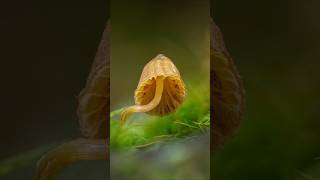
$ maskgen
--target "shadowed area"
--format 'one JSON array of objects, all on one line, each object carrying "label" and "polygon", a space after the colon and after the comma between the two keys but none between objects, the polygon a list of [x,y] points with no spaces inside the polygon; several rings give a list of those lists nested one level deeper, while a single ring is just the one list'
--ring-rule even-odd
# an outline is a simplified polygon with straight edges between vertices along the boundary
[{"label": "shadowed area", "polygon": [[263,180],[276,179],[283,180],[302,179],[320,179],[320,170],[319,166],[320,146],[319,140],[320,134],[320,114],[318,110],[320,99],[319,93],[320,87],[319,77],[320,39],[320,27],[318,22],[320,15],[318,9],[319,1],[308,0],[304,1],[279,1],[275,0],[265,1],[256,1],[252,0],[244,1],[221,1],[214,1],[212,13],[215,21],[220,28],[224,35],[225,42],[229,51],[236,63],[246,88],[246,108],[241,126],[235,137],[226,143],[223,150],[215,152],[213,159],[214,166],[213,173],[213,179],[230,180],[242,180],[259,179]]}]

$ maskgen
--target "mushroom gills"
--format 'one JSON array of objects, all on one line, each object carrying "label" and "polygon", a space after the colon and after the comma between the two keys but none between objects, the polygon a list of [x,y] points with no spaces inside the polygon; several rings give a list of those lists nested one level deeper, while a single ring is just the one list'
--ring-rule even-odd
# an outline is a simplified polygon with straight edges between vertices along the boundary
[{"label": "mushroom gills", "polygon": [[164,87],[161,101],[160,101],[159,105],[152,110],[147,113],[153,115],[163,116],[175,111],[180,104],[182,104],[183,99],[184,95],[184,92],[178,90],[175,86],[179,86],[175,83],[178,82],[177,77],[173,76],[169,76],[164,79]]},{"label": "mushroom gills", "polygon": [[167,57],[162,54],[159,54],[145,65],[141,74],[137,89],[134,96],[136,105],[129,107],[122,112],[121,117],[121,124],[125,123],[126,120],[129,114],[135,112],[146,112],[149,114],[159,116],[163,116],[175,111],[178,107],[183,102],[186,92],[185,86],[183,81],[178,70],[171,60]]},{"label": "mushroom gills", "polygon": [[120,124],[123,125],[126,121],[128,117],[131,113],[138,112],[148,112],[152,110],[159,105],[160,102],[162,97],[164,86],[164,76],[159,76],[155,78],[156,83],[155,88],[155,93],[153,98],[148,104],[142,105],[135,105],[131,106],[126,109],[121,113]]}]

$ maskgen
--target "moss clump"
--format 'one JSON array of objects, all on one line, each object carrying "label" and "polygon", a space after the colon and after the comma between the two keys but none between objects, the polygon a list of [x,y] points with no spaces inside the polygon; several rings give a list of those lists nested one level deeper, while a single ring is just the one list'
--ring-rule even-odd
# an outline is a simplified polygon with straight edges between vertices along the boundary
[{"label": "moss clump", "polygon": [[165,141],[184,137],[193,133],[200,132],[205,132],[209,131],[210,123],[210,93],[208,87],[199,86],[192,88],[193,87],[188,88],[188,94],[184,102],[177,110],[177,111],[167,116],[162,117],[148,116],[140,114],[136,116],[132,116],[130,121],[122,127],[120,127],[119,116],[121,109],[111,112],[110,117],[110,147],[113,149],[117,149],[140,148]]}]

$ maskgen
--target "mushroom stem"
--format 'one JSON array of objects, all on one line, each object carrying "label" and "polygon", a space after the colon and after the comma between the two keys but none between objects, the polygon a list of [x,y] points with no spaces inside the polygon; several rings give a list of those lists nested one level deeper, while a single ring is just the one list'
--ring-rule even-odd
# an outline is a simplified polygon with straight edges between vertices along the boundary
[{"label": "mushroom stem", "polygon": [[164,84],[164,77],[162,76],[158,76],[156,79],[156,88],[154,97],[148,104],[144,105],[135,105],[131,106],[124,110],[121,114],[120,124],[123,125],[126,121],[128,117],[131,113],[138,112],[147,112],[152,110],[153,109],[160,103],[162,96]]},{"label": "mushroom stem", "polygon": [[37,164],[37,168],[34,179],[37,180],[53,180],[54,178],[63,168],[72,163],[81,160],[107,160],[108,156],[108,147],[106,139],[87,139],[81,138],[63,144],[56,148],[50,151],[46,154],[39,160]]}]

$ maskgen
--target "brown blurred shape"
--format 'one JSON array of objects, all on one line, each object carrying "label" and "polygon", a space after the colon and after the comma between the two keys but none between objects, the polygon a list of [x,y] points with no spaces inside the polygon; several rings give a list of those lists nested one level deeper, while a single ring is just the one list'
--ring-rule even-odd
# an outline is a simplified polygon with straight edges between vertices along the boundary
[{"label": "brown blurred shape", "polygon": [[244,95],[245,93],[242,81],[234,63],[225,46],[222,34],[220,30],[212,19],[210,22],[211,33],[210,38],[210,76],[211,98],[211,115],[212,119],[211,128],[211,150],[221,147],[225,141],[228,137],[233,135],[236,130],[239,126],[241,118],[243,113],[244,107]]}]

